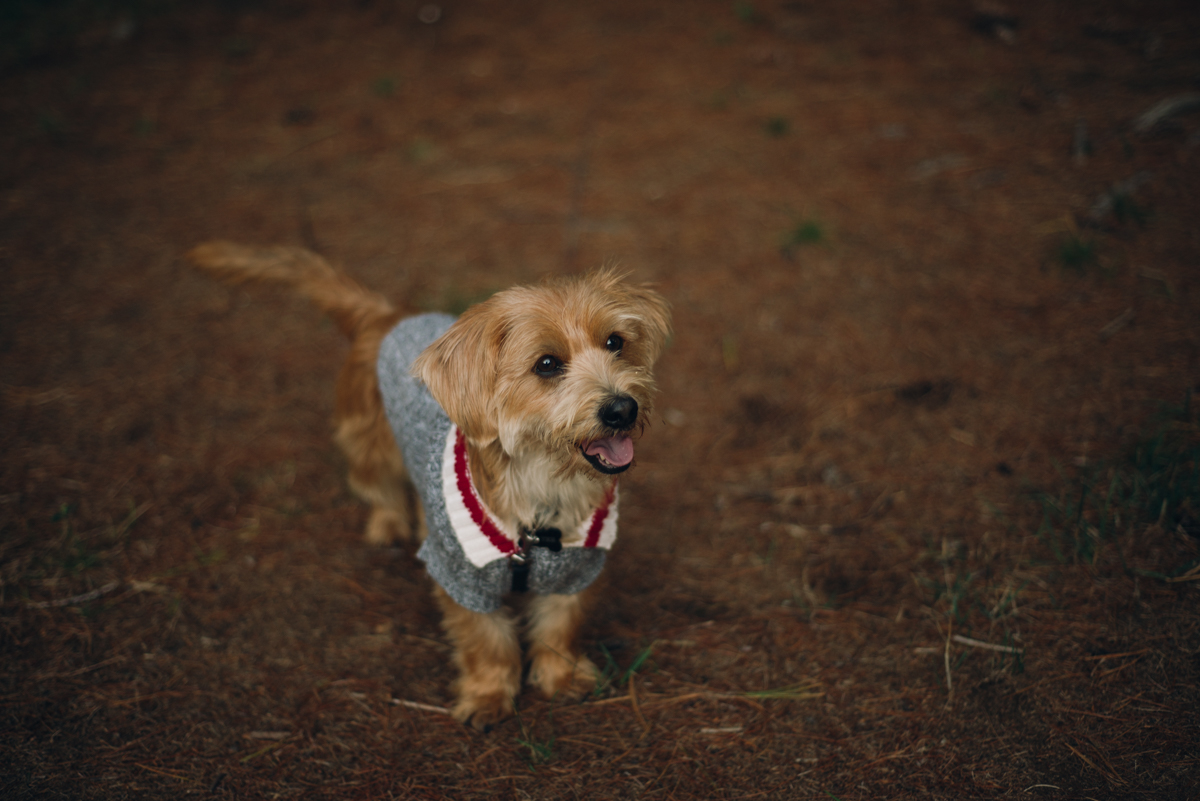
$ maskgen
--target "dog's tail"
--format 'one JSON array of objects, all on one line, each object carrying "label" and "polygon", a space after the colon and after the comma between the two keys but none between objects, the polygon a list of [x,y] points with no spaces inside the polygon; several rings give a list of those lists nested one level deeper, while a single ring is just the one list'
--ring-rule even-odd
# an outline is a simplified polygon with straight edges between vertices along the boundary
[{"label": "dog's tail", "polygon": [[252,248],[221,241],[214,241],[197,246],[186,254],[185,258],[196,267],[229,284],[256,283],[274,283],[292,287],[311,300],[331,317],[342,332],[351,338],[364,327],[395,314],[393,305],[381,295],[366,288],[334,268],[322,257],[306,249],[289,247]]}]

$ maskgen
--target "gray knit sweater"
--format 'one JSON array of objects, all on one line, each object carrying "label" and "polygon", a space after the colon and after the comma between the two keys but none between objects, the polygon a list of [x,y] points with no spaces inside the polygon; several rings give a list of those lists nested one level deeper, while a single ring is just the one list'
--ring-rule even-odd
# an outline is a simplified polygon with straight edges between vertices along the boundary
[{"label": "gray knit sweater", "polygon": [[[485,614],[501,608],[503,596],[512,590],[512,568],[507,554],[514,550],[516,535],[482,507],[469,478],[462,437],[424,385],[409,374],[415,358],[451,326],[455,318],[442,314],[426,314],[404,319],[382,341],[376,369],[387,417],[402,454],[410,477],[422,500],[428,535],[417,554],[431,576],[460,606]],[[566,545],[558,553],[536,547],[529,552],[528,590],[543,594],[575,594],[590,585],[601,572],[616,532],[617,507],[614,490],[611,504],[598,510],[580,529],[582,545]]]}]

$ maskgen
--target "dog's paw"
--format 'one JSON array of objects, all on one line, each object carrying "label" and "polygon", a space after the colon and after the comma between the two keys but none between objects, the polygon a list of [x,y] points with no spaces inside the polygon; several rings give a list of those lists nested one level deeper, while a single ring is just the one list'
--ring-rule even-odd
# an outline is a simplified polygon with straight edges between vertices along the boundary
[{"label": "dog's paw", "polygon": [[573,699],[581,698],[593,692],[601,675],[594,664],[586,656],[576,655],[571,659],[552,651],[543,651],[534,654],[529,675],[529,682],[540,689],[547,698],[555,697]]},{"label": "dog's paw", "polygon": [[474,695],[461,697],[456,703],[452,713],[454,718],[460,722],[471,726],[477,730],[485,733],[491,730],[494,725],[510,717],[514,711],[514,704],[511,696],[501,693],[493,693],[485,695]]}]

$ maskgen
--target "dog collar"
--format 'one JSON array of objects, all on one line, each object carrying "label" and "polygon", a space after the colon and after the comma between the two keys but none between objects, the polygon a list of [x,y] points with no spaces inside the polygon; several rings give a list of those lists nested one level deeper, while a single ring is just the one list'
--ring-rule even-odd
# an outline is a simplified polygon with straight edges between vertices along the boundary
[{"label": "dog collar", "polygon": [[[442,459],[442,489],[451,528],[465,555],[474,566],[480,568],[500,558],[524,556],[529,551],[528,535],[523,539],[521,534],[497,520],[480,498],[471,479],[465,437],[453,423],[448,433]],[[602,503],[579,527],[574,543],[563,547],[573,547],[610,549],[616,538],[618,511],[617,481],[614,481]]]}]

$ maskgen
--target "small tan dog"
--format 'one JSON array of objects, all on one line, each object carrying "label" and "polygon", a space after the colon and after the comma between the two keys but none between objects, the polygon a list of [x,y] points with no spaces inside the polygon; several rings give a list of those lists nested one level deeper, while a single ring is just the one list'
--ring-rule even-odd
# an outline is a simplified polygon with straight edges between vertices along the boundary
[{"label": "small tan dog", "polygon": [[644,287],[627,284],[613,270],[506,290],[473,307],[456,320],[444,315],[403,316],[385,299],[338,272],[316,254],[296,248],[255,249],[215,241],[193,249],[186,257],[197,267],[229,283],[266,282],[290,285],[327,312],[352,342],[336,387],[336,440],[349,459],[349,486],[372,506],[365,538],[375,544],[403,538],[422,542],[419,553],[432,577],[459,671],[454,717],[483,730],[510,715],[520,686],[521,654],[515,619],[500,600],[511,592],[531,591],[525,610],[531,682],[547,696],[578,697],[594,688],[598,670],[579,650],[578,639],[591,583],[604,564],[604,552],[616,537],[616,475],[633,464],[634,440],[648,419],[655,390],[652,368],[670,334],[670,312],[664,298]]}]

